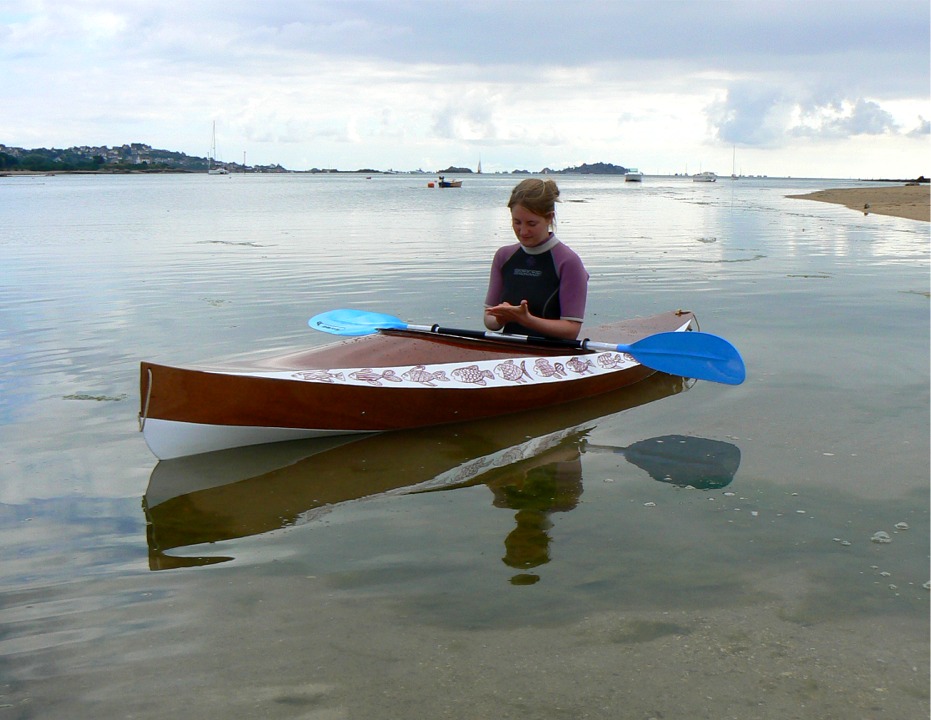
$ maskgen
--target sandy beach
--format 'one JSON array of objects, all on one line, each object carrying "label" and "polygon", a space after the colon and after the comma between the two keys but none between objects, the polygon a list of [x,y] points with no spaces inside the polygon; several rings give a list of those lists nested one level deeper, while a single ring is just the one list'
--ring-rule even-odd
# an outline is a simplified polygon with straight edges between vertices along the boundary
[{"label": "sandy beach", "polygon": [[818,191],[802,195],[788,195],[789,198],[812,200],[844,205],[848,208],[870,214],[886,215],[931,222],[931,194],[928,184],[881,187],[844,188]]},{"label": "sandy beach", "polygon": [[[67,662],[84,665],[82,671],[35,677],[7,693],[8,705],[52,720],[73,717],[76,706],[86,717],[323,720],[434,718],[635,719],[736,718],[758,720],[927,717],[927,635],[888,605],[885,623],[865,622],[863,616],[811,617],[803,597],[786,598],[786,577],[770,580],[764,591],[773,595],[749,607],[568,613],[562,622],[479,628],[423,621],[416,605],[372,596],[353,597],[315,577],[288,580],[259,571],[247,576],[220,573],[200,578],[193,594],[177,588],[165,598],[144,603],[157,653],[142,646],[139,637],[114,634],[86,647],[63,647],[60,652]],[[139,584],[107,583],[107,591],[141,594]],[[226,596],[223,622],[217,624],[218,598]],[[111,609],[123,623],[132,622],[131,612]],[[189,627],[210,628],[191,637]]]}]

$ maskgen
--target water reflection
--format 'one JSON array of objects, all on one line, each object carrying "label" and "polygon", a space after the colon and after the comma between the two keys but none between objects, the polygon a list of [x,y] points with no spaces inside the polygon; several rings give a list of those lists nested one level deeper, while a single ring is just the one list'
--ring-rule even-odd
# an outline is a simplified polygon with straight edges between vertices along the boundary
[{"label": "water reflection", "polygon": [[731,443],[696,437],[676,435],[668,435],[640,441],[623,448],[586,443],[582,446],[585,452],[609,452],[623,455],[629,462],[644,470],[655,480],[672,484],[679,487],[693,487],[697,489],[720,489],[730,484],[740,465],[741,455],[739,448]]},{"label": "water reflection", "polygon": [[[666,463],[687,462],[679,446],[679,456],[635,450],[638,443],[625,449],[586,444],[585,437],[596,419],[677,394],[687,388],[683,379],[657,374],[635,386],[608,395],[542,412],[519,414],[484,422],[370,436],[296,442],[236,449],[160,462],[153,471],[142,503],[146,518],[150,569],[157,570],[212,564],[233,559],[228,554],[170,555],[169,551],[263,533],[315,519],[342,503],[374,496],[445,490],[484,484],[494,493],[493,505],[516,510],[517,527],[505,540],[505,563],[522,571],[548,562],[550,514],[572,510],[582,493],[582,452],[623,451],[634,464],[653,463],[656,474],[669,475]],[[518,576],[514,582],[535,581]]]},{"label": "water reflection", "polygon": [[[583,475],[582,454],[591,452],[619,454],[632,464],[646,471],[652,479],[677,486],[701,489],[718,489],[729,485],[740,466],[740,448],[726,442],[689,436],[669,435],[642,440],[625,447],[591,444],[586,438],[587,430],[581,430],[564,438],[556,445],[530,458],[483,474],[474,481],[484,484],[493,492],[493,506],[515,510],[515,529],[506,537],[503,562],[511,568],[529,570],[549,562],[551,515],[576,508],[583,491]],[[513,576],[510,583],[523,585],[536,583],[540,578],[536,574],[524,572]]]},{"label": "water reflection", "polygon": [[[516,510],[515,519],[516,526],[504,540],[505,554],[502,560],[507,566],[521,570],[528,570],[549,562],[550,530],[554,522],[549,518],[553,513],[570,511],[576,507],[583,492],[582,467],[580,448],[584,440],[583,433],[578,433],[555,447],[531,459],[511,466],[484,481],[494,495],[493,506]],[[535,584],[540,579],[538,575],[524,572],[513,576],[510,582],[516,585]]]}]

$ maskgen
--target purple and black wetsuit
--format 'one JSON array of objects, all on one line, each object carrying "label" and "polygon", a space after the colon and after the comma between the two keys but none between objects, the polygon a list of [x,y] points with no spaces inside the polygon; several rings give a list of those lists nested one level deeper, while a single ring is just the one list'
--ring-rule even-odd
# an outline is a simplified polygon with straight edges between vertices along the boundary
[{"label": "purple and black wetsuit", "polygon": [[[551,235],[548,241],[533,248],[526,248],[517,243],[500,248],[494,256],[485,306],[490,307],[505,302],[516,305],[527,299],[531,315],[548,319],[562,319],[583,322],[589,276],[579,256],[567,246],[561,243],[555,235]],[[529,330],[516,323],[508,323],[503,329],[506,333],[531,334]]]}]

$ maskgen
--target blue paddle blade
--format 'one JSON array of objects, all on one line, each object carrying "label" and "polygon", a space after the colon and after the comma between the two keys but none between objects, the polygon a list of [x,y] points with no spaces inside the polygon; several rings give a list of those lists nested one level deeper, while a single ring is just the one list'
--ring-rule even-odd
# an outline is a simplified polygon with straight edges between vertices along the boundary
[{"label": "blue paddle blade", "polygon": [[617,351],[628,353],[642,364],[653,369],[678,376],[735,385],[741,384],[746,378],[745,365],[737,349],[723,338],[711,334],[699,332],[664,332],[647,337],[628,345],[617,345]]},{"label": "blue paddle blade", "polygon": [[373,334],[382,329],[407,329],[408,324],[396,317],[385,314],[367,311],[348,309],[338,309],[319,314],[309,319],[307,324],[312,328],[335,335],[346,336],[360,336]]}]

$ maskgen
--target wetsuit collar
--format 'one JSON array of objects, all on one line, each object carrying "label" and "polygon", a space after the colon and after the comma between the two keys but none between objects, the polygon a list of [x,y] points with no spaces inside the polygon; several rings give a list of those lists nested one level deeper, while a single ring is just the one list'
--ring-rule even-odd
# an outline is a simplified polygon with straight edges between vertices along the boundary
[{"label": "wetsuit collar", "polygon": [[526,247],[521,244],[521,249],[528,254],[533,255],[538,255],[549,251],[560,242],[556,236],[551,233],[549,239],[543,243],[534,247]]}]

